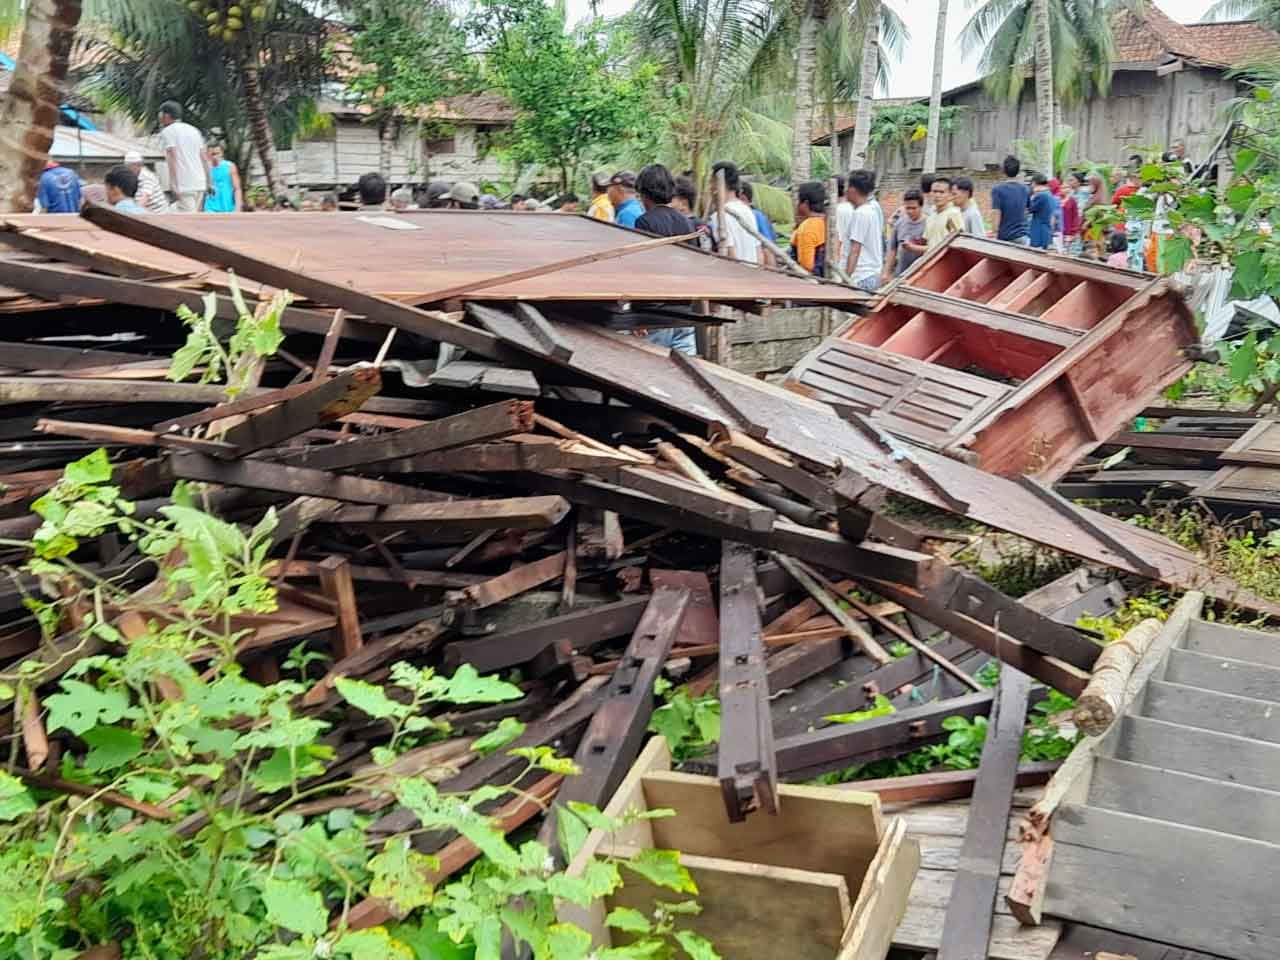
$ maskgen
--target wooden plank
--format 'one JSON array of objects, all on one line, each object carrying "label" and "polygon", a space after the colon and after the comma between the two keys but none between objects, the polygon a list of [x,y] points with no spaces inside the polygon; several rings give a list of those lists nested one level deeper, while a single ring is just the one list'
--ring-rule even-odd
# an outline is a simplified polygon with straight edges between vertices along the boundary
[{"label": "wooden plank", "polygon": [[677,648],[683,645],[701,645],[719,642],[719,620],[709,578],[706,573],[700,571],[666,570],[651,567],[649,571],[650,584],[654,587],[662,586],[687,589],[690,594],[690,602],[675,642]]},{"label": "wooden plank", "polygon": [[391,660],[422,656],[434,647],[447,630],[437,616],[425,619],[406,630],[385,636],[366,644],[359,645],[352,653],[336,660],[323,678],[304,695],[302,702],[309,707],[325,703],[336,680],[340,677],[359,677],[369,673]]},{"label": "wooden plank", "polygon": [[946,915],[938,960],[986,960],[997,885],[1006,837],[1010,806],[1026,718],[1031,678],[1006,665],[1001,670],[998,692],[989,721],[958,871]]},{"label": "wooden plank", "polygon": [[622,664],[615,672],[605,692],[603,702],[592,718],[574,757],[580,772],[563,787],[539,834],[541,840],[562,860],[555,824],[558,809],[572,802],[586,803],[601,808],[605,806],[639,755],[655,702],[653,687],[676,637],[691,598],[687,590],[656,587],[627,647]]},{"label": "wooden plank", "polygon": [[325,471],[272,463],[262,460],[221,461],[198,453],[175,452],[170,458],[169,465],[175,477],[262,490],[321,497],[352,503],[385,505],[436,502],[448,499],[447,495],[406,485],[366,478],[333,474]]},{"label": "wooden plank", "polygon": [[[1273,844],[1147,818],[1072,804],[1062,807],[1055,820],[1055,855],[1045,908],[1056,915],[1243,960],[1271,960],[1280,954],[1280,922],[1270,901],[1256,892],[1273,888],[1280,877],[1280,849]],[[1122,875],[1127,881],[1122,892],[1097,879]]]},{"label": "wooden plank", "polygon": [[1270,842],[1280,836],[1280,793],[1106,757],[1098,757],[1087,801],[1090,806]]},{"label": "wooden plank", "polygon": [[884,834],[877,854],[865,874],[854,904],[854,915],[845,932],[845,940],[836,960],[881,960],[889,949],[893,936],[905,913],[910,891],[920,863],[919,844],[906,836],[905,822],[899,818],[893,818]]},{"label": "wooden plank", "polygon": [[90,205],[82,212],[85,218],[103,229],[201,261],[234,270],[239,274],[281,290],[288,290],[318,302],[363,316],[366,321],[401,328],[430,339],[446,342],[494,359],[513,359],[511,353],[491,334],[465,326],[440,314],[418,309],[388,298],[368,294],[347,286],[312,276],[189,234],[160,222],[161,218],[134,217],[101,205]]},{"label": "wooden plank", "polygon": [[363,646],[363,636],[360,628],[356,598],[348,561],[344,558],[331,556],[319,562],[318,569],[322,591],[333,601],[338,617],[338,624],[335,629],[333,644],[336,661],[353,655]]},{"label": "wooden plank", "polygon": [[174,274],[101,250],[89,249],[66,242],[37,229],[20,229],[18,225],[6,222],[0,228],[0,242],[12,248],[91,271],[138,280],[155,280],[174,276]]},{"label": "wooden plank", "polygon": [[893,296],[893,303],[947,316],[959,316],[965,321],[983,327],[1061,348],[1069,347],[1080,341],[1080,333],[1054,324],[992,309],[986,306],[966,301],[961,304],[942,295],[919,289],[901,288]]},{"label": "wooden plank", "polygon": [[[0,344],[0,367],[26,371],[61,371],[65,372],[157,361],[142,354],[61,346],[38,343],[7,342]],[[169,358],[159,358],[159,362],[167,367]]]},{"label": "wooden plank", "polygon": [[1148,686],[1141,713],[1150,718],[1280,744],[1280,713],[1273,702],[1248,698],[1161,681],[1153,680]]},{"label": "wooden plank", "polygon": [[41,418],[35,423],[34,432],[82,438],[97,443],[133,446],[161,446],[180,449],[191,449],[222,456],[231,456],[237,454],[237,447],[222,441],[188,437],[163,435],[151,430],[116,426],[108,424],[55,420]]},{"label": "wooden plank", "polygon": [[[561,649],[566,663],[573,654],[588,654],[607,641],[633,632],[649,602],[649,596],[629,597],[612,603],[589,607],[521,626],[477,640],[466,640],[448,644],[444,652],[445,666],[455,668],[464,662],[471,663],[482,674],[528,662],[549,648]],[[685,616],[686,622],[694,611],[692,606]]]},{"label": "wooden plank", "polygon": [[569,512],[569,504],[562,498],[554,496],[534,496],[487,500],[456,500],[426,503],[397,504],[386,506],[349,506],[340,508],[323,522],[341,524],[358,524],[442,533],[472,533],[486,529],[546,529],[559,523]]},{"label": "wooden plank", "polygon": [[[979,773],[976,769],[964,770],[942,770],[921,774],[879,779],[861,780],[840,784],[838,788],[878,794],[883,803],[890,803],[962,799],[970,796]],[[1037,786],[1047,782],[1060,765],[1058,761],[1038,761],[1019,764],[1016,772],[1015,787]]]},{"label": "wooden plank", "polygon": [[1280,633],[1220,624],[1197,619],[1190,624],[1183,646],[1187,650],[1208,656],[1218,656],[1239,660],[1245,660],[1267,666],[1280,668]]},{"label": "wooden plank", "polygon": [[1247,660],[1239,660],[1176,649],[1170,652],[1164,676],[1167,681],[1238,696],[1280,703],[1280,668],[1264,666]]},{"label": "wooden plank", "polygon": [[827,581],[806,565],[775,552],[773,556],[774,560],[787,571],[838,624],[843,627],[850,638],[875,664],[883,666],[893,659],[850,614],[847,609],[839,605],[834,585]]},{"label": "wooden plank", "polygon": [[564,550],[536,561],[517,567],[506,573],[477,584],[446,594],[446,603],[451,613],[465,609],[483,609],[561,577],[565,569],[566,555]]},{"label": "wooden plank", "polygon": [[533,428],[533,406],[527,401],[507,400],[375,438],[357,439],[322,447],[312,447],[284,456],[285,461],[298,466],[331,469],[364,466],[527,432]]},{"label": "wooden plank", "polygon": [[337,420],[360,409],[368,399],[381,391],[381,377],[376,367],[359,367],[327,380],[310,382],[311,389],[268,408],[248,413],[242,420],[221,434],[221,439],[237,446],[243,455],[279,444],[308,430]]},{"label": "wooden plank", "polygon": [[1219,458],[1222,462],[1231,464],[1280,466],[1280,420],[1264,420],[1254,425],[1242,436],[1230,444],[1222,453]]},{"label": "wooden plank", "polygon": [[1114,756],[1118,759],[1131,761],[1280,792],[1280,745],[1132,715],[1124,718],[1120,726]]},{"label": "wooden plank", "polygon": [[719,657],[721,720],[721,735],[717,772],[729,819],[736,824],[758,809],[774,815],[778,811],[777,778],[771,718],[768,703],[769,690],[765,672],[765,652],[761,637],[760,599],[756,576],[754,549],[744,544],[724,540],[722,546],[720,580],[720,652]]}]

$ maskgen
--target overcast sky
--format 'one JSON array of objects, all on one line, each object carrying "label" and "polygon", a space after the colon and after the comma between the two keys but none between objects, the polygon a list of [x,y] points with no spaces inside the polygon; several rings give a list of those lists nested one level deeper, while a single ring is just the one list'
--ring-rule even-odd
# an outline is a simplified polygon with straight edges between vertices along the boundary
[{"label": "overcast sky", "polygon": [[[929,95],[931,82],[938,0],[885,0],[904,21],[912,36],[904,49],[902,60],[891,64],[889,96]],[[949,39],[943,85],[949,88],[977,78],[976,60],[964,61],[957,39],[972,10],[980,4],[981,0],[950,0],[946,34]],[[1198,21],[1212,4],[1212,0],[1157,0],[1157,5],[1172,18],[1181,22]],[[618,15],[632,6],[633,0],[600,0],[599,9],[603,16]],[[566,0],[571,21],[587,16],[590,11],[589,0]]]}]

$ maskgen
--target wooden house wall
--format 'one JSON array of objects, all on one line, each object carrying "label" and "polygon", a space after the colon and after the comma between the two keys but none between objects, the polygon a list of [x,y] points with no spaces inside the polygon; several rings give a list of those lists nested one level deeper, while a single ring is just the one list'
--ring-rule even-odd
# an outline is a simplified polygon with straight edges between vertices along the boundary
[{"label": "wooden house wall", "polygon": [[[1219,70],[1188,67],[1162,77],[1151,70],[1116,70],[1109,94],[1063,108],[1062,121],[1076,132],[1071,152],[1073,158],[1122,163],[1138,147],[1168,144],[1180,138],[1186,142],[1188,155],[1193,161],[1203,159],[1221,134],[1226,104],[1237,94],[1237,85]],[[944,136],[939,144],[938,169],[980,170],[998,165],[1009,152],[1015,139],[1034,140],[1038,135],[1034,83],[1029,77],[1017,105],[998,103],[979,85],[945,98],[943,103],[967,108],[957,131]],[[921,140],[909,153],[906,165],[898,147],[880,147],[871,160],[881,174],[904,174],[922,168],[924,144]],[[850,156],[853,135],[851,130],[841,135],[841,155]]]}]

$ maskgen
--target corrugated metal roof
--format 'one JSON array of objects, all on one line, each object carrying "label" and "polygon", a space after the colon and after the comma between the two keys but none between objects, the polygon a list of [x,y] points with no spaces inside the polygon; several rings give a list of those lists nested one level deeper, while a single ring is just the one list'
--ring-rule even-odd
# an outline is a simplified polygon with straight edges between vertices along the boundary
[{"label": "corrugated metal roof", "polygon": [[138,151],[144,158],[155,160],[164,156],[161,150],[145,141],[121,137],[99,131],[87,131],[68,126],[57,126],[49,157],[61,163],[122,161],[127,152]]}]

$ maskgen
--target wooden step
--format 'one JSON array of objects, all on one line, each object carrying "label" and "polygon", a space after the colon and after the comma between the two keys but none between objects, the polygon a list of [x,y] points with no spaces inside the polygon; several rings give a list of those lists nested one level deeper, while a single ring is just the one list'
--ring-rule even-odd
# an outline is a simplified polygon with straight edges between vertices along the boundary
[{"label": "wooden step", "polygon": [[1059,808],[1053,819],[1054,852],[1046,894],[1045,913],[1240,960],[1274,960],[1280,956],[1280,911],[1275,910],[1274,893],[1280,883],[1280,845],[1085,805],[1067,804]]},{"label": "wooden step", "polygon": [[1165,680],[1234,695],[1280,703],[1280,668],[1269,667],[1248,661],[1175,649],[1170,651],[1164,676]]},{"label": "wooden step", "polygon": [[1222,656],[1280,668],[1280,633],[1223,625],[1194,619],[1190,624],[1181,646],[1190,651],[1213,656]]},{"label": "wooden step", "polygon": [[1115,753],[1115,758],[1280,792],[1280,745],[1138,716],[1126,716],[1122,721]]},{"label": "wooden step", "polygon": [[1139,714],[1150,718],[1280,744],[1280,708],[1268,701],[1238,696],[1176,683],[1152,680],[1148,684]]},{"label": "wooden step", "polygon": [[1280,843],[1280,793],[1111,758],[1099,757],[1096,761],[1087,801],[1092,806],[1273,843]]}]

